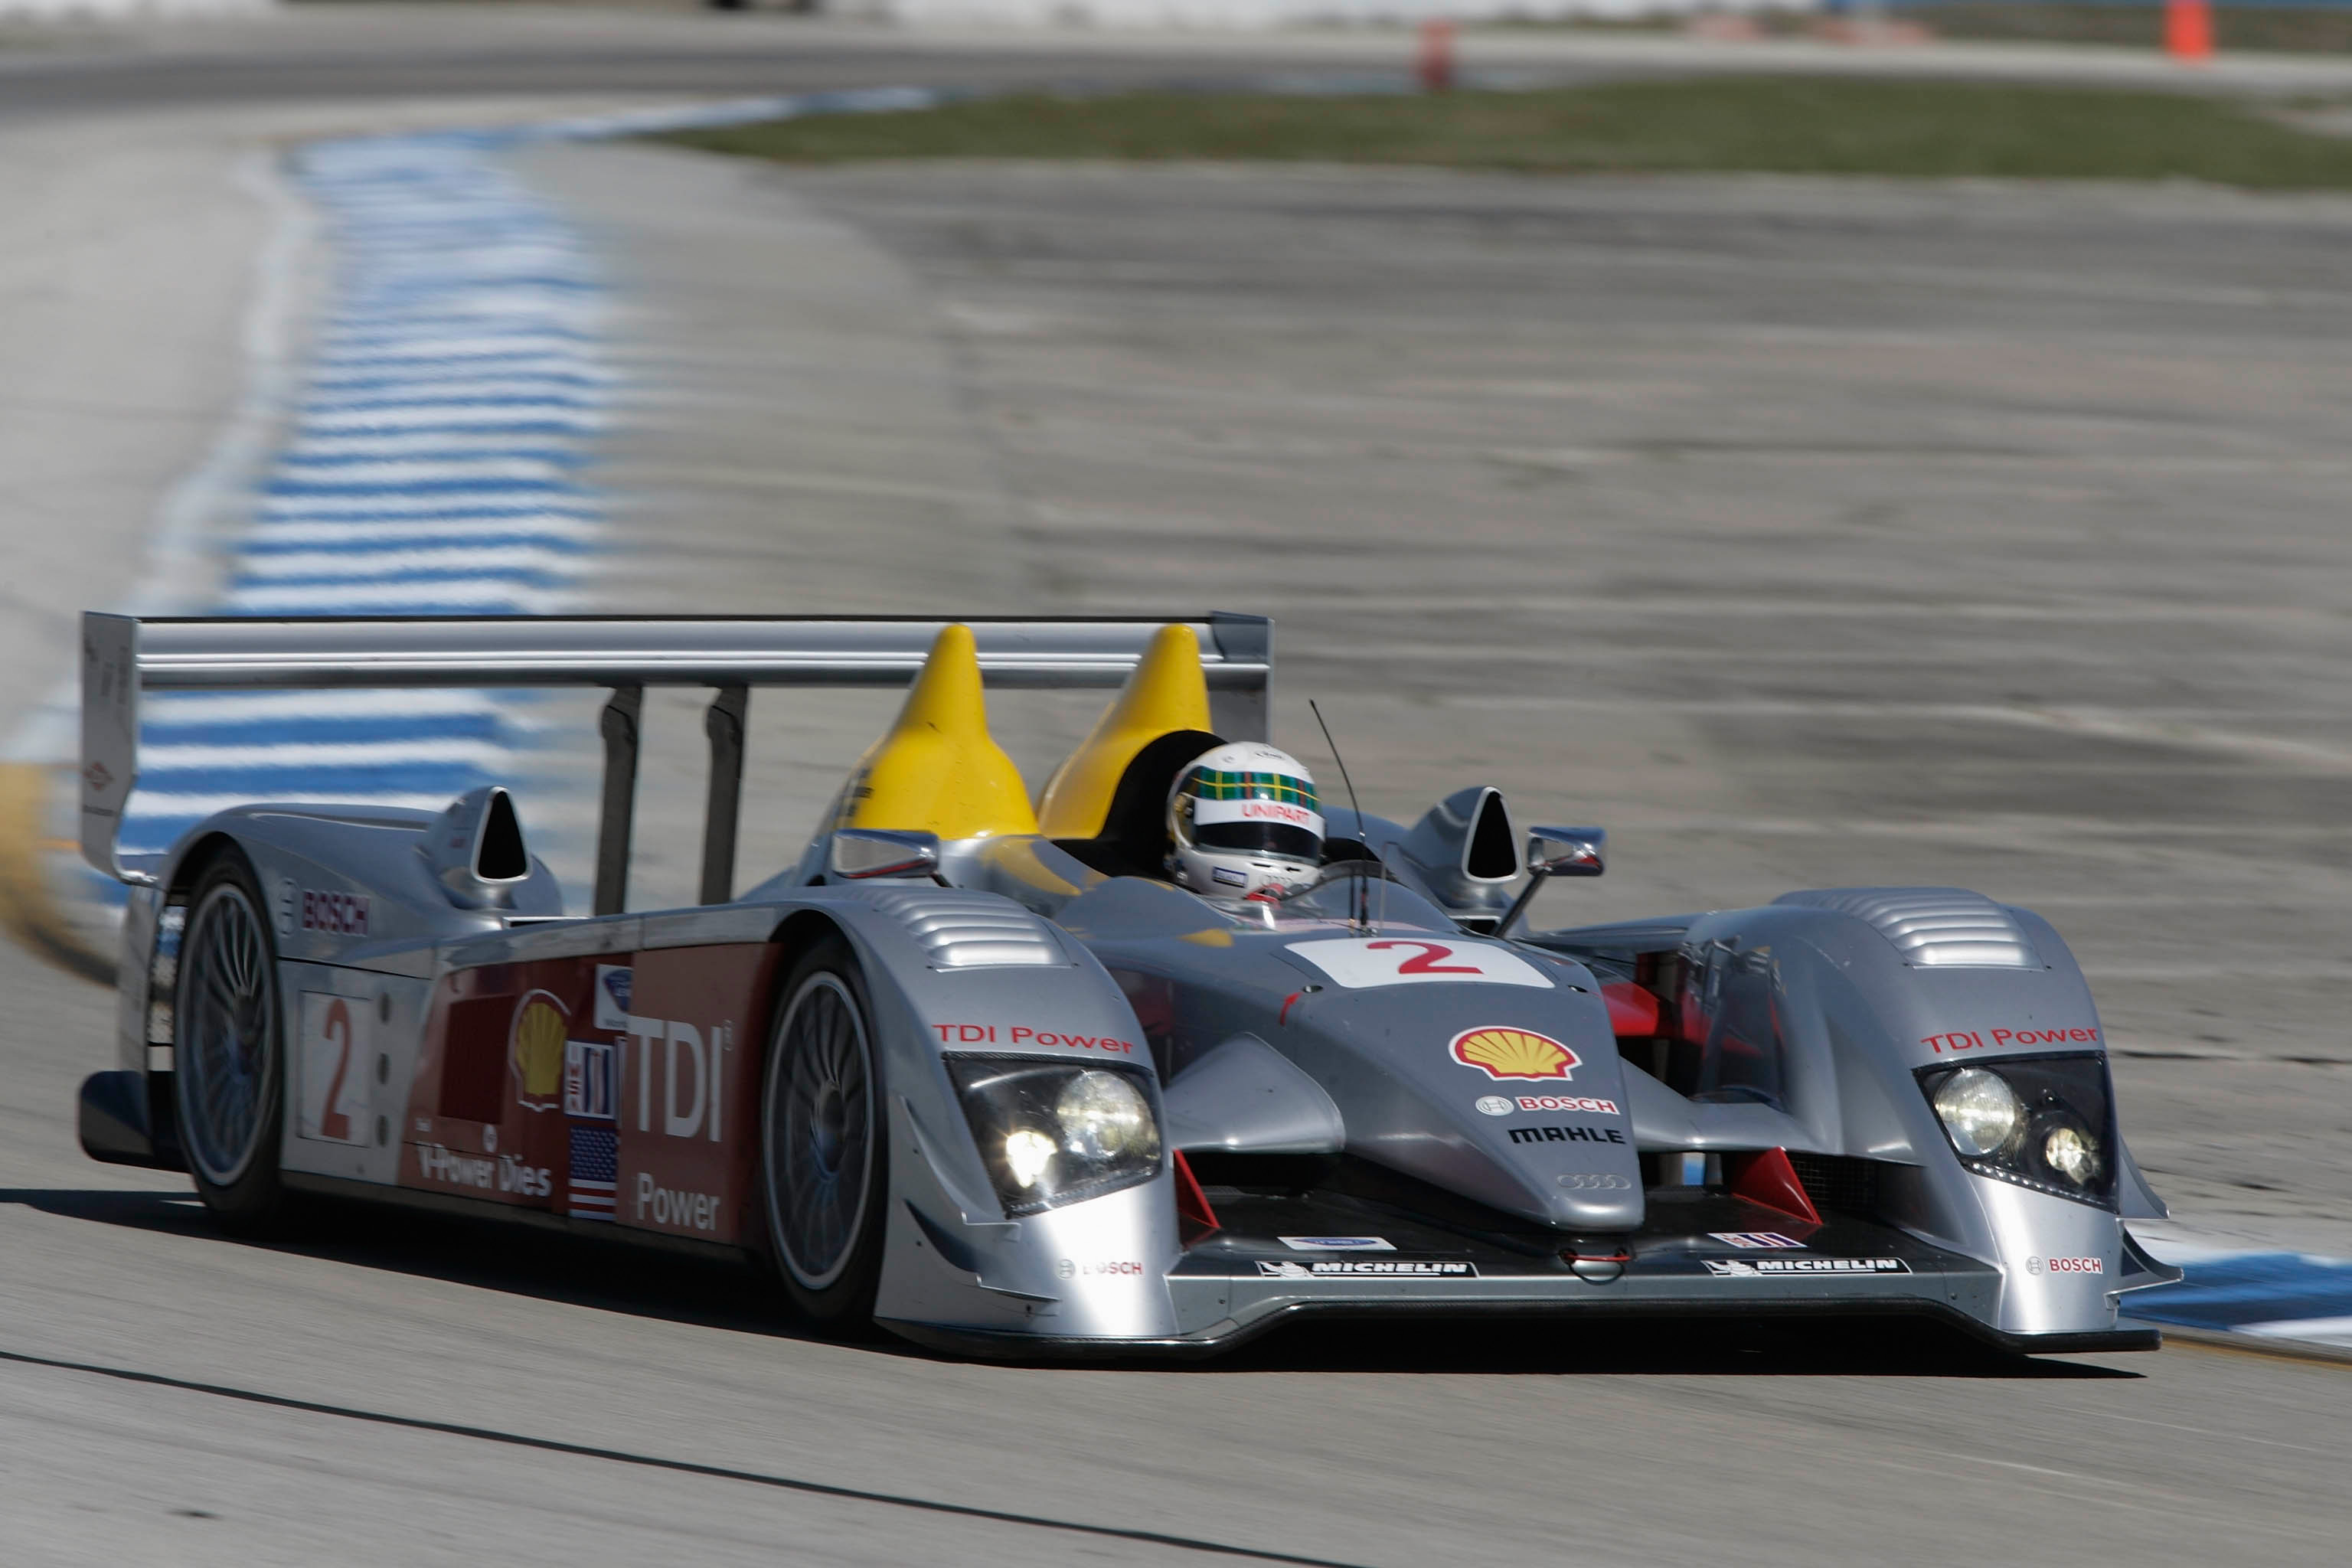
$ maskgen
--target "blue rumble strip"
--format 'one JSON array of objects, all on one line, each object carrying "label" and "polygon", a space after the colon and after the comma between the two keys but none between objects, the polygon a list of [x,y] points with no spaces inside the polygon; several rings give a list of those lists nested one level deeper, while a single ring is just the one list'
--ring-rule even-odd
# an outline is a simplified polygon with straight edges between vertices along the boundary
[{"label": "blue rumble strip", "polygon": [[[519,129],[427,132],[314,143],[291,161],[296,184],[321,211],[336,266],[333,289],[283,442],[256,481],[251,521],[232,543],[218,615],[257,616],[540,615],[579,606],[579,584],[605,540],[603,507],[583,475],[614,384],[602,353],[603,289],[579,236],[498,161],[500,151],[533,141],[594,138],[800,115],[926,107],[947,95],[924,89],[876,89],[773,98],[572,120]],[[155,694],[143,706],[140,779],[121,833],[125,854],[163,851],[198,820],[226,806],[272,799],[437,808],[469,787],[515,780],[535,742],[534,700],[527,692],[336,691]],[[122,889],[102,879],[98,897],[119,904]]]},{"label": "blue rumble strip", "polygon": [[[425,134],[318,143],[294,159],[293,178],[322,212],[337,264],[332,294],[284,442],[258,482],[255,519],[233,546],[218,614],[262,616],[531,614],[567,608],[603,535],[603,510],[580,475],[613,383],[600,352],[601,290],[579,237],[496,161],[487,138]],[[245,801],[296,799],[437,808],[468,787],[511,780],[532,737],[530,700],[485,691],[342,691],[154,695],[144,705],[140,784],[121,836],[127,853],[161,851],[205,814]]]},{"label": "blue rumble strip", "polygon": [[2238,1253],[2208,1257],[2181,1264],[2185,1277],[2178,1283],[2137,1292],[2125,1299],[2126,1314],[2150,1321],[2330,1344],[2352,1345],[2352,1261],[2296,1253]]}]

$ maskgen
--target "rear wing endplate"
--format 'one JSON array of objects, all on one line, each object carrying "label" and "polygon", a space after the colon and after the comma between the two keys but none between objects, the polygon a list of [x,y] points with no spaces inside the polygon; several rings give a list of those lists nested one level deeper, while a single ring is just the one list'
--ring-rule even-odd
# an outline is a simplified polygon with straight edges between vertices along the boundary
[{"label": "rear wing endplate", "polygon": [[[601,688],[612,692],[599,721],[605,752],[594,901],[595,913],[618,913],[625,905],[644,688],[648,686],[709,687],[716,692],[705,719],[711,757],[700,890],[705,903],[731,897],[746,710],[751,687],[907,686],[950,619],[775,617],[451,617],[146,619],[89,611],[83,616],[80,846],[87,861],[126,883],[152,882],[145,867],[124,864],[118,850],[123,814],[137,782],[140,695],[142,691],[428,687]],[[1162,625],[1187,624],[1197,635],[1216,730],[1232,740],[1267,740],[1273,623],[1265,616],[1220,613],[1197,617],[961,618],[973,631],[984,679],[995,689],[1118,688]]]}]

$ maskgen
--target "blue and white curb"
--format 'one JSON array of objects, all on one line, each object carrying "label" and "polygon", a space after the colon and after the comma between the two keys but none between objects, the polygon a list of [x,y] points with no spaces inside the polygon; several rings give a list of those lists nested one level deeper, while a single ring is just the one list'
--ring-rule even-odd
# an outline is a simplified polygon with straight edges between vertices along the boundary
[{"label": "blue and white curb", "polygon": [[[583,581],[606,541],[604,508],[585,473],[616,391],[601,337],[607,297],[582,237],[500,163],[499,152],[531,141],[593,138],[824,112],[873,111],[929,106],[946,96],[928,89],[870,89],[598,116],[520,129],[419,133],[316,143],[296,154],[290,171],[297,188],[320,212],[336,266],[333,287],[280,444],[257,479],[249,521],[227,541],[227,582],[211,614],[263,617],[547,614],[582,607]],[[275,799],[436,808],[465,790],[530,772],[538,729],[530,695],[488,690],[160,694],[144,704],[139,784],[121,836],[126,854],[160,852],[205,816],[234,804]]]},{"label": "blue and white curb", "polygon": [[[290,173],[322,216],[338,265],[331,293],[281,445],[258,478],[250,523],[232,539],[217,614],[258,616],[537,614],[570,607],[604,529],[601,505],[582,474],[613,388],[599,339],[604,295],[580,238],[472,138],[423,135],[321,143],[299,153]],[[159,694],[143,705],[141,777],[121,835],[126,853],[159,852],[208,813],[240,802],[290,798],[434,808],[478,784],[512,779],[532,741],[527,702],[490,692],[452,690]]]},{"label": "blue and white curb", "polygon": [[2150,1322],[2352,1349],[2352,1260],[2285,1251],[2186,1252],[2166,1247],[2167,1259],[2184,1268],[2184,1278],[2177,1283],[2133,1293],[2126,1301],[2126,1315]]}]

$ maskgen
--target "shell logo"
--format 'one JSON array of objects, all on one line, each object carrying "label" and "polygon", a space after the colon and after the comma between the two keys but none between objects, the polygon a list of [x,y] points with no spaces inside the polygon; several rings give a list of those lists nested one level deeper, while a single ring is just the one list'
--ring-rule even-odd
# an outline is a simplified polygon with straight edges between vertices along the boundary
[{"label": "shell logo", "polygon": [[1512,1026],[1483,1026],[1458,1034],[1451,1043],[1451,1055],[1457,1062],[1482,1069],[1495,1079],[1569,1079],[1581,1060],[1569,1047],[1541,1033]]},{"label": "shell logo", "polygon": [[509,1062],[518,1083],[518,1100],[529,1110],[551,1109],[561,1089],[568,1018],[558,1001],[548,992],[535,991],[526,997],[517,1012],[510,1033]]}]

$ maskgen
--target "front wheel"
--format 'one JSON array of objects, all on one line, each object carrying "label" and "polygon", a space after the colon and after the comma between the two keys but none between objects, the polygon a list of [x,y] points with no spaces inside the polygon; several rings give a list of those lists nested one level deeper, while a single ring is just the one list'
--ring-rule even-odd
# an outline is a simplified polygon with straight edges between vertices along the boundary
[{"label": "front wheel", "polygon": [[795,964],[786,983],[766,1062],[762,1095],[761,1177],[771,1246],[787,1291],[801,1311],[819,1324],[853,1331],[870,1322],[879,1277],[888,1186],[884,1080],[860,968],[845,942],[835,936],[817,944]]},{"label": "front wheel", "polygon": [[278,1161],[283,1128],[283,1025],[274,950],[259,889],[242,855],[228,848],[217,854],[201,873],[193,890],[181,952],[174,1013],[174,1103],[181,1144],[201,1200],[221,1221],[241,1231],[261,1231],[282,1220],[287,1205]]}]

